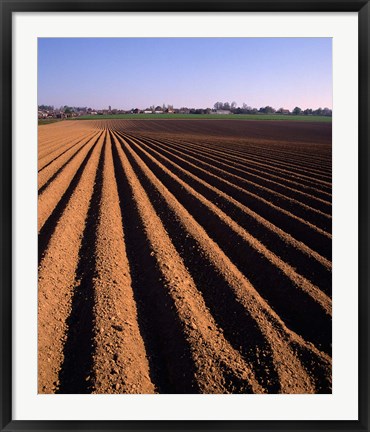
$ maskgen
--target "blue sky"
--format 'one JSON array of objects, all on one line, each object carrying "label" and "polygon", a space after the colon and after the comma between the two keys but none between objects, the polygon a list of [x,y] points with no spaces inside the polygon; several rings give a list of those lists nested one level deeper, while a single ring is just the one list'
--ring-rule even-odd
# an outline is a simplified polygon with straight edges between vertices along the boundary
[{"label": "blue sky", "polygon": [[304,108],[332,107],[332,42],[330,38],[116,38],[40,38],[38,42],[38,103],[59,106],[86,106],[98,109],[111,107],[120,109],[145,108],[154,105],[171,104],[177,107],[213,107],[215,102],[237,102],[239,107],[244,103],[257,108],[268,105],[277,109],[281,107],[291,109],[297,106]]}]

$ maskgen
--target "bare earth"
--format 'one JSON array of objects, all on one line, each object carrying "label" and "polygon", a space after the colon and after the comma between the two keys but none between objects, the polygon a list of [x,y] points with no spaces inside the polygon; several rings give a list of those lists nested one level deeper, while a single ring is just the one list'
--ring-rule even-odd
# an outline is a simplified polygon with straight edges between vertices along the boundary
[{"label": "bare earth", "polygon": [[317,123],[214,120],[93,120],[89,121],[63,121],[39,128],[38,215],[39,252],[38,329],[38,393],[331,393],[331,325],[332,317],[331,284],[331,193],[331,124]]}]

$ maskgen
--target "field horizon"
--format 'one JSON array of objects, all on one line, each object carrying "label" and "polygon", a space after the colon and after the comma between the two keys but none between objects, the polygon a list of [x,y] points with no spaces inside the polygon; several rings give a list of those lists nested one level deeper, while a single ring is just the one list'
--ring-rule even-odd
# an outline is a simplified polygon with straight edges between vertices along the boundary
[{"label": "field horizon", "polygon": [[207,114],[118,114],[114,115],[105,115],[83,116],[65,119],[38,119],[38,125],[44,125],[66,120],[123,120],[125,119],[134,120],[214,120],[243,121],[280,121],[307,122],[332,123],[332,117],[320,116],[294,115],[258,114],[249,115],[245,114],[230,115],[226,114],[211,115]]},{"label": "field horizon", "polygon": [[95,120],[124,119],[141,120],[145,119],[156,120],[168,120],[172,119],[181,120],[181,119],[188,120],[225,120],[268,121],[293,121],[316,122],[332,123],[332,116],[319,116],[297,115],[262,114],[113,114],[111,115],[82,116],[73,118],[70,120]]}]

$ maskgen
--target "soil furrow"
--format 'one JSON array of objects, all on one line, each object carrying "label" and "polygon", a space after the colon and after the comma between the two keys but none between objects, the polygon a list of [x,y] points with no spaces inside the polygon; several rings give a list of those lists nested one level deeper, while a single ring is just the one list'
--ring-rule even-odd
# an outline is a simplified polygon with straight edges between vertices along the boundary
[{"label": "soil furrow", "polygon": [[[285,169],[281,167],[282,163],[274,163],[272,159],[270,162],[268,157],[262,158],[255,158],[253,153],[246,155],[242,153],[236,154],[234,156],[232,149],[228,146],[222,151],[218,151],[225,159],[231,162],[236,160],[239,164],[249,166],[261,166],[261,168],[283,173],[288,176],[297,177],[303,182],[308,182],[308,184],[317,184],[318,187],[330,188],[330,183],[316,178],[314,173],[310,176],[309,176],[293,169]],[[193,146],[201,150],[203,149],[203,145],[199,143],[193,145],[193,142],[183,141],[181,144],[186,148],[188,145]],[[178,145],[180,141],[171,138],[170,141],[174,142]],[[217,147],[216,152],[221,147]],[[209,150],[213,151],[213,147]],[[306,169],[303,173],[307,173]],[[328,179],[332,178],[328,175]],[[246,145],[250,146],[247,142]],[[293,167],[285,167],[289,168]]]},{"label": "soil furrow", "polygon": [[218,167],[216,162],[211,160],[211,163],[205,162],[207,158],[200,154],[201,158],[197,157],[189,156],[189,154],[182,152],[178,152],[182,157],[192,161],[196,165],[204,168],[211,172],[217,173],[219,177],[227,180],[234,184],[240,185],[244,185],[244,189],[253,195],[258,196],[283,209],[294,214],[298,217],[304,218],[311,221],[320,228],[321,228],[329,232],[331,231],[331,215],[325,213],[318,209],[309,206],[291,197],[282,194],[276,191],[258,184],[238,175],[233,174]]},{"label": "soil furrow", "polygon": [[[141,336],[137,318],[137,310],[132,288],[132,281],[127,256],[121,220],[121,211],[113,162],[110,134],[108,134],[105,148],[104,163],[102,171],[102,179],[97,179],[102,183],[100,201],[95,203],[97,212],[92,222],[96,224],[96,236],[93,247],[95,251],[94,271],[91,283],[94,294],[94,304],[93,308],[94,322],[94,340],[93,369],[92,373],[94,381],[93,392],[106,394],[113,393],[154,393],[155,389],[150,379],[149,366],[143,341]],[[87,248],[86,253],[91,256],[91,249]]]},{"label": "soil furrow", "polygon": [[[44,157],[40,155],[39,162],[39,167],[38,171],[41,172],[48,166],[65,153],[74,147],[87,138],[86,133],[77,138],[73,138],[72,143],[69,139],[66,144],[64,139],[62,144],[58,144],[53,147]],[[96,134],[96,130],[95,132],[88,135],[91,137]]]},{"label": "soil furrow", "polygon": [[38,262],[40,262],[57,225],[59,219],[63,213],[68,204],[71,197],[75,191],[78,186],[79,182],[94,149],[97,144],[94,144],[90,149],[69,184],[65,192],[60,198],[52,212],[43,225],[38,234]]},{"label": "soil furrow", "polygon": [[174,155],[163,148],[162,152],[168,156],[171,160],[175,160],[181,167],[190,171],[195,174],[203,180],[227,194],[245,206],[250,208],[257,213],[307,245],[329,260],[331,257],[331,235],[325,231],[273,204],[259,196],[251,193],[225,179],[221,178],[205,169],[201,168],[194,164]]},{"label": "soil furrow", "polygon": [[332,340],[331,213],[331,125],[315,123],[217,120],[161,120],[159,115],[145,121],[102,119],[97,116],[89,121],[63,121],[39,128],[38,141],[38,230],[39,234],[38,341],[38,391],[42,394],[158,394],[330,393],[332,380],[331,344]]},{"label": "soil furrow", "polygon": [[331,293],[331,263],[300,242],[292,238],[287,234],[265,220],[259,215],[237,202],[227,195],[203,181],[190,172],[183,169],[178,165],[171,161],[163,155],[149,147],[140,139],[136,139],[135,142],[139,142],[143,148],[154,153],[156,160],[160,160],[170,171],[174,173],[187,184],[199,192],[206,198],[227,214],[231,215],[234,220],[248,231],[253,232],[262,243],[267,245],[267,247],[300,271],[301,274],[316,283],[327,293]]},{"label": "soil furrow", "polygon": [[[93,139],[88,145],[82,149],[54,180],[53,182],[49,184],[47,188],[43,190],[44,191],[38,195],[38,231],[39,233],[47,220],[53,212],[61,198],[65,194],[73,179],[77,174],[89,156],[89,153],[95,144]],[[102,133],[97,141],[100,142],[104,139]]]},{"label": "soil furrow", "polygon": [[[196,243],[197,247],[195,252],[205,257],[224,279],[232,293],[257,324],[260,331],[271,346],[273,362],[279,377],[282,392],[293,393],[321,391],[325,392],[330,391],[331,376],[329,372],[331,363],[330,358],[289,330],[281,320],[256,291],[250,283],[219,248],[216,243],[211,240],[204,230],[141,161],[135,154],[131,153],[142,171],[158,192],[160,197],[167,207],[167,214],[162,216],[162,220],[165,224],[167,230],[171,228],[166,224],[171,218],[176,220]],[[302,352],[310,352],[315,359],[315,363],[307,362]],[[313,377],[308,376],[306,370],[309,367]],[[320,376],[319,385],[315,376]],[[125,146],[125,150],[129,150],[129,146]],[[300,362],[304,360],[304,367]],[[182,259],[186,259],[184,254]]]},{"label": "soil furrow", "polygon": [[98,142],[97,141],[99,134],[100,133],[90,136],[82,141],[77,145],[70,149],[51,163],[41,171],[39,172],[38,179],[38,194],[41,194],[48,186],[63,170],[83,148],[87,145],[92,141]]},{"label": "soil furrow", "polygon": [[233,151],[232,154],[239,158],[243,161],[245,157],[254,162],[262,162],[274,167],[282,167],[286,168],[292,172],[300,175],[309,173],[313,177],[318,181],[325,183],[331,180],[331,173],[324,174],[321,170],[309,168],[309,164],[305,165],[297,164],[298,163],[290,158],[292,157],[284,158],[277,158],[271,154],[270,148],[267,152],[259,149],[253,149],[253,152],[247,151],[241,152],[237,152]]},{"label": "soil furrow", "polygon": [[[208,154],[216,154],[220,153],[220,157],[221,161],[228,161],[233,166],[242,167],[244,171],[242,172],[256,173],[268,180],[273,181],[283,187],[287,185],[292,185],[292,189],[300,191],[314,198],[330,204],[331,202],[331,193],[318,189],[317,187],[309,186],[300,179],[298,182],[287,178],[287,175],[282,176],[277,175],[277,173],[268,172],[268,167],[258,168],[258,166],[249,164],[245,165],[241,164],[239,159],[231,159],[227,153],[221,153],[216,150],[210,150]],[[172,148],[174,144],[178,145],[179,141],[172,139],[164,139],[160,140],[136,134],[135,136],[144,141],[149,139],[152,142],[158,144],[165,143],[168,147]],[[203,147],[199,145],[193,147],[199,152],[200,156],[204,151]],[[192,145],[187,143],[186,145]]]},{"label": "soil furrow", "polygon": [[[261,148],[255,145],[251,144],[245,149],[249,151],[243,153],[246,155],[250,154],[254,154],[264,156],[268,155],[268,157],[272,159],[277,161],[282,160],[286,161],[287,160],[304,168],[306,165],[312,167],[316,169],[319,167],[319,172],[322,170],[328,173],[332,172],[331,171],[331,166],[330,159],[327,159],[322,155],[315,157],[313,153],[299,152],[292,150],[298,146],[286,146],[286,150],[278,150],[275,148],[271,148],[271,146],[261,146]],[[243,147],[240,147],[241,152]]]},{"label": "soil furrow", "polygon": [[[252,170],[274,178],[278,178],[281,182],[288,182],[301,188],[305,188],[309,190],[313,193],[324,199],[330,197],[332,193],[322,190],[322,187],[327,188],[327,187],[314,182],[313,178],[309,176],[309,180],[305,180],[301,177],[297,177],[290,172],[285,170],[280,174],[284,177],[277,176],[280,170],[274,166],[273,170],[268,164],[264,164],[253,161],[247,162],[243,162],[239,157],[231,157],[230,152],[226,149],[224,153],[217,150],[210,149],[211,154],[215,153],[221,155],[223,161],[228,161],[232,164],[237,164],[237,165],[245,168],[248,172]],[[151,137],[149,137],[142,135],[135,135],[143,139],[149,139],[153,142],[160,144],[165,142],[171,149],[176,149],[179,145],[179,141],[172,138],[168,139],[156,140]],[[204,150],[203,146],[199,143],[195,144],[187,142],[181,144],[182,148],[187,149],[187,146],[192,146],[201,154]],[[296,180],[291,180],[287,177],[292,177]]]},{"label": "soil furrow", "polygon": [[141,158],[156,176],[187,210],[192,212],[193,217],[197,220],[207,233],[246,276],[257,290],[269,303],[290,328],[316,344],[320,349],[330,353],[331,333],[323,333],[323,328],[331,328],[331,300],[316,287],[296,272],[292,267],[285,263],[224,213],[189,186],[151,157],[141,151]]},{"label": "soil furrow", "polygon": [[93,355],[96,349],[95,338],[95,319],[94,310],[96,294],[94,289],[96,258],[94,251],[97,238],[97,230],[99,206],[101,201],[103,170],[106,145],[105,141],[106,133],[102,133],[102,146],[95,177],[93,181],[93,189],[90,201],[78,256],[74,289],[71,304],[71,311],[67,320],[68,329],[63,352],[64,360],[60,368],[58,393],[69,394],[88,394],[94,390],[96,380]]},{"label": "soil furrow", "polygon": [[[255,392],[263,392],[263,388],[258,383],[249,367],[237,351],[232,349],[216,326],[183,263],[176,250],[168,237],[145,192],[133,171],[122,149],[118,146],[116,150],[126,179],[131,189],[137,208],[138,215],[143,225],[145,236],[150,245],[148,252],[155,269],[155,274],[161,278],[161,284],[157,287],[152,285],[152,290],[156,291],[150,301],[154,300],[151,306],[158,308],[156,312],[161,315],[155,319],[158,326],[164,325],[161,336],[169,339],[162,341],[162,354],[167,365],[168,380],[172,392],[183,393],[203,392],[210,393]],[[176,329],[183,337],[171,338]],[[184,346],[176,346],[182,338]],[[171,326],[165,321],[174,321]],[[210,376],[212,382],[210,386]]]},{"label": "soil furrow", "polygon": [[[226,163],[224,158],[216,157],[212,151],[208,153],[198,149],[194,151],[187,149],[188,152],[197,156],[204,158],[212,163],[218,163],[218,167],[224,167],[227,171],[235,174],[245,176],[242,178],[249,178],[254,179],[258,184],[267,185],[279,192],[284,192],[284,194],[293,198],[298,197],[303,203],[320,210],[324,213],[328,211],[331,212],[331,202],[315,196],[282,183],[266,178],[266,174],[249,167],[248,170],[238,168],[239,164],[235,162],[231,163]],[[260,174],[256,174],[257,171]]]},{"label": "soil furrow", "polygon": [[[196,143],[185,141],[174,140],[173,142],[176,142],[176,146],[180,144],[186,149],[192,149],[196,152],[200,151],[202,152],[206,152],[212,156],[219,155],[222,161],[227,161],[234,164],[236,160],[238,164],[242,166],[242,163],[248,160],[244,158],[248,155],[245,155],[241,158],[239,154],[234,156],[229,147],[225,148],[221,146],[216,147],[214,146],[206,146]],[[275,160],[271,158],[271,152],[269,148],[268,156],[264,155],[265,156],[262,161],[267,164],[270,159],[273,161]],[[284,160],[286,161],[287,159],[295,163],[292,165],[296,167],[296,162],[294,162],[288,155]],[[305,173],[307,173],[306,164],[303,167]],[[331,170],[328,174],[329,178],[331,177]],[[250,147],[247,143],[246,145],[250,150]],[[321,173],[321,170],[317,170],[318,173]],[[316,173],[312,173],[314,178]],[[317,167],[317,163],[315,163],[315,167]],[[253,160],[253,163],[258,162]],[[257,153],[250,153],[253,155]]]},{"label": "soil furrow", "polygon": [[102,144],[101,140],[91,154],[75,191],[71,196],[57,223],[47,248],[39,266],[38,289],[38,374],[39,378],[38,385],[39,393],[54,393],[58,391],[60,386],[59,375],[64,358],[64,347],[68,331],[73,332],[68,326],[67,319],[70,315],[72,306],[72,300],[77,283],[76,277],[78,258],[91,197],[93,192],[94,180],[98,165]]}]

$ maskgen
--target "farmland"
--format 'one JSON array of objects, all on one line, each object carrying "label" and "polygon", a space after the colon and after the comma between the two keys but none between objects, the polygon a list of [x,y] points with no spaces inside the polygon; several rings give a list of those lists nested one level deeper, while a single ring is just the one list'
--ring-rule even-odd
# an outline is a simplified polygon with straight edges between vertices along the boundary
[{"label": "farmland", "polygon": [[177,120],[223,120],[235,120],[264,121],[268,120],[279,121],[295,121],[320,122],[331,123],[333,118],[329,116],[309,115],[295,115],[273,114],[237,114],[233,115],[229,114],[181,114],[165,113],[161,114],[143,113],[138,114],[114,114],[92,115],[86,115],[74,118],[74,120],[95,120],[109,119],[154,120],[170,120],[168,119]]},{"label": "farmland", "polygon": [[38,307],[38,393],[222,393],[331,393],[331,242],[331,124],[287,121],[166,120],[98,119],[87,121],[63,121],[39,128],[38,167],[38,234],[39,240]]}]

